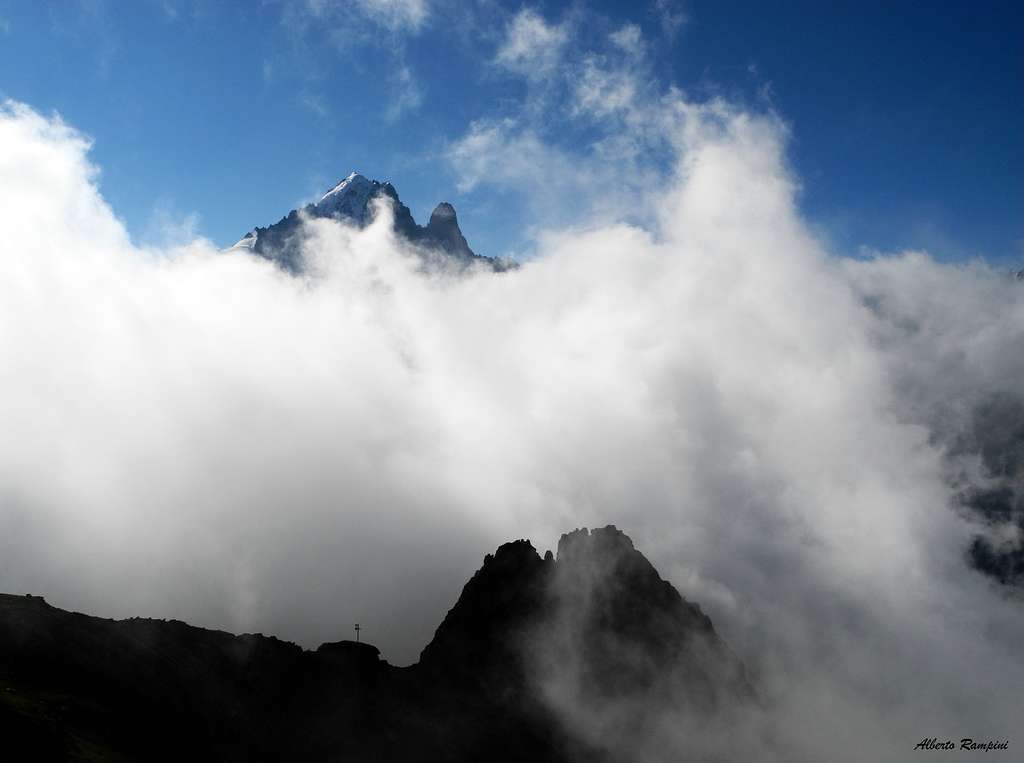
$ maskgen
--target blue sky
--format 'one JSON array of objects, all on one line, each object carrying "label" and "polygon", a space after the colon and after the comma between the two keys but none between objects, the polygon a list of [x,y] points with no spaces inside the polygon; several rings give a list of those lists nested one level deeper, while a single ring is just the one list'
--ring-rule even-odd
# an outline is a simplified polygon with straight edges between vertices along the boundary
[{"label": "blue sky", "polygon": [[[62,117],[93,138],[103,193],[139,242],[155,241],[190,219],[195,231],[227,246],[252,226],[272,223],[352,170],[393,182],[421,223],[440,199],[454,202],[469,241],[482,254],[525,253],[538,226],[576,222],[590,191],[544,176],[580,167],[580,178],[600,177],[594,146],[616,135],[617,126],[581,118],[568,104],[568,89],[593,60],[616,66],[651,102],[676,85],[693,102],[721,96],[752,110],[776,112],[790,128],[789,158],[802,184],[801,210],[837,253],[921,247],[943,260],[980,256],[1010,266],[1024,259],[1024,84],[1020,3],[671,2],[506,4],[439,0],[283,0],[279,2],[206,3],[190,0],[35,2],[0,0],[0,94]],[[655,178],[667,155],[655,140],[624,171]],[[478,153],[497,144],[489,164]],[[504,157],[532,165],[511,170]],[[539,204],[537,186],[551,188]]]}]

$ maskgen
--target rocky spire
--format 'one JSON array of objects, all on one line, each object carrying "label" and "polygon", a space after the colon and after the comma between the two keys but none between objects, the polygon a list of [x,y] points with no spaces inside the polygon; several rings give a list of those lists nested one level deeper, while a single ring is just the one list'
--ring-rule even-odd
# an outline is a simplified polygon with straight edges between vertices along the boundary
[{"label": "rocky spire", "polygon": [[468,244],[460,229],[454,207],[449,202],[441,202],[433,211],[423,234],[423,238],[426,242],[460,258],[471,259],[476,256]]}]

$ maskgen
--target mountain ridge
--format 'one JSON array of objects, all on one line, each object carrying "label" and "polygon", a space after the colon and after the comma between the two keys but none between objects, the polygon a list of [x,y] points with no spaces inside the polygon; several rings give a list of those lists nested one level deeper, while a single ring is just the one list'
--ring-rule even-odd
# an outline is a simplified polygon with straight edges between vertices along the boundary
[{"label": "mountain ridge", "polygon": [[[502,544],[470,578],[414,666],[390,666],[374,645],[341,640],[310,650],[263,634],[234,635],[171,621],[142,619],[106,620],[54,608],[38,597],[0,594],[0,734],[28,758],[73,759],[92,749],[115,759],[176,759],[198,755],[224,760],[279,759],[417,761],[501,760],[557,761],[629,759],[613,744],[581,734],[546,697],[551,680],[561,681],[569,695],[582,690],[599,711],[604,705],[679,707],[698,717],[709,717],[723,708],[757,701],[741,662],[716,635],[709,619],[660,576],[624,533],[611,526],[562,536],[557,558],[549,551],[542,557],[527,539]],[[643,713],[627,724],[642,728]]]},{"label": "mountain ridge", "polygon": [[379,199],[391,205],[393,216],[392,229],[398,237],[414,245],[417,251],[439,264],[461,268],[482,265],[499,272],[509,269],[513,265],[506,261],[479,255],[472,250],[459,227],[455,208],[448,202],[442,201],[435,207],[426,226],[417,224],[410,210],[401,200],[396,189],[390,182],[371,179],[353,171],[322,195],[317,202],[305,205],[301,210],[293,210],[276,223],[250,231],[226,251],[252,253],[273,261],[289,272],[297,274],[304,270],[302,224],[304,219],[332,219],[363,228],[374,220],[374,203]]}]

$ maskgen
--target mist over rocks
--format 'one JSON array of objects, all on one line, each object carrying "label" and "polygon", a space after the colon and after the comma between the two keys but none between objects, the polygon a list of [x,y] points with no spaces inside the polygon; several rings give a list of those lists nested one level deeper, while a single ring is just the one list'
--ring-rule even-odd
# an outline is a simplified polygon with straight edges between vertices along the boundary
[{"label": "mist over rocks", "polygon": [[[102,619],[56,609],[38,597],[0,594],[0,729],[16,754],[67,757],[87,749],[131,759],[168,759],[199,754],[225,760],[350,760],[357,757],[383,761],[644,761],[645,720],[668,713],[710,719],[719,712],[751,703],[754,695],[739,662],[718,639],[709,619],[677,593],[614,526],[591,531],[578,530],[561,538],[557,559],[548,552],[543,559],[526,539],[503,544],[470,579],[415,665],[399,669],[383,661],[377,646],[345,640],[322,644],[313,652],[262,634],[237,636],[171,621]],[[623,707],[599,736],[586,732],[552,696],[552,681],[581,681],[587,704],[574,713]]]},{"label": "mist over rocks", "polygon": [[[565,665],[578,654],[584,655],[578,666],[579,699],[621,695],[634,691],[646,691],[657,683],[665,692],[671,688],[663,683],[668,665],[687,674],[678,688],[693,695],[689,702],[698,710],[754,696],[740,662],[722,643],[701,607],[684,599],[672,584],[663,579],[627,535],[611,525],[590,531],[582,528],[560,538],[550,591],[555,601],[547,608],[555,614],[553,625],[557,640],[560,633],[563,641],[552,654],[552,665]],[[682,666],[697,653],[701,659]]]},{"label": "mist over rocks", "polygon": [[582,695],[620,697],[632,691],[647,691],[663,678],[669,665],[678,669],[689,654],[700,652],[704,663],[687,665],[686,691],[693,693],[694,705],[714,708],[720,692],[723,700],[752,699],[753,693],[738,659],[719,640],[709,618],[694,604],[684,599],[634,546],[630,538],[613,525],[592,530],[578,529],[559,538],[557,556],[547,552],[543,559],[527,539],[504,544],[477,570],[421,655],[420,666],[457,672],[460,665],[506,667],[526,659],[522,667],[528,673],[536,670],[548,677],[571,663],[578,671]]},{"label": "mist over rocks", "polygon": [[[971,524],[972,534],[959,551],[969,566],[1019,597],[1024,581],[1024,398],[1018,381],[1024,377],[1024,283],[1019,274],[994,271],[975,263],[956,269],[938,267],[919,254],[910,254],[902,261],[878,261],[871,265],[847,263],[854,289],[868,310],[875,342],[892,352],[885,353],[902,417],[927,429],[929,441],[942,455],[944,478],[951,490],[950,505]],[[954,283],[964,294],[959,302],[945,293]]]},{"label": "mist over rocks", "polygon": [[981,526],[982,531],[973,538],[967,556],[972,566],[1003,585],[1024,593],[1024,456],[1024,396],[995,392],[973,407],[969,415],[967,427],[950,436],[948,451],[953,467],[951,480],[958,491],[957,500],[972,520]]},{"label": "mist over rocks", "polygon": [[[0,575],[7,590],[42,591],[57,606],[109,616],[166,616],[232,632],[267,631],[309,647],[336,639],[357,621],[397,664],[413,663],[484,550],[512,537],[530,537],[549,549],[566,527],[619,524],[687,600],[698,601],[745,663],[770,708],[765,726],[779,738],[777,760],[905,760],[907,742],[968,727],[974,737],[1004,738],[1022,716],[1024,610],[1005,593],[1016,589],[968,567],[964,556],[978,534],[1002,553],[1022,548],[1012,522],[984,522],[958,498],[967,484],[987,488],[991,474],[979,452],[954,446],[989,399],[1018,399],[1024,364],[1024,288],[984,263],[946,263],[912,250],[849,258],[831,250],[801,213],[798,178],[787,158],[788,131],[778,118],[719,100],[699,102],[669,91],[643,119],[673,151],[676,164],[630,203],[649,213],[638,228],[603,206],[595,223],[538,232],[536,256],[497,278],[486,268],[469,268],[456,279],[429,267],[394,230],[389,203],[364,228],[325,216],[304,223],[301,277],[252,252],[224,253],[195,235],[160,246],[138,246],[102,195],[88,138],[59,119],[10,102],[0,108],[0,215],[8,242],[0,251],[0,419]],[[668,760],[707,735],[648,707],[652,760]],[[639,716],[628,708],[594,706],[571,721],[598,738],[606,718]],[[550,698],[571,711],[576,675],[567,664]],[[630,178],[612,155],[600,165]]]},{"label": "mist over rocks", "polygon": [[[709,617],[665,580],[625,534],[611,524],[603,528],[577,530],[560,538],[549,587],[551,617],[536,630],[529,660],[546,699],[573,732],[613,760],[669,761],[683,749],[694,759],[714,759],[717,754],[710,752],[717,742],[727,757],[740,758],[752,753],[742,733],[726,742],[721,735],[731,724],[741,729],[760,706],[744,665],[716,633]],[[689,743],[680,747],[680,737],[691,736]]]},{"label": "mist over rocks", "polygon": [[500,703],[522,703],[529,715],[535,713],[537,699],[569,732],[569,739],[592,755],[614,761],[660,759],[651,750],[666,741],[658,729],[669,717],[675,726],[710,721],[756,707],[755,692],[738,657],[718,638],[709,618],[659,575],[626,534],[612,525],[592,530],[578,529],[559,538],[557,555],[540,556],[528,540],[503,544],[474,575],[424,651],[416,668],[478,691]]}]

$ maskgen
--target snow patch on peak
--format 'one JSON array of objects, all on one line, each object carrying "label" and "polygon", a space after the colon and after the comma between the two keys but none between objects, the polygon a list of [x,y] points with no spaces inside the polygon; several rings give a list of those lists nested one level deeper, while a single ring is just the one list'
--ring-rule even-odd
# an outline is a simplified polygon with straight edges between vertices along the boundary
[{"label": "snow patch on peak", "polygon": [[254,252],[257,244],[258,236],[257,231],[252,231],[248,233],[231,247],[230,246],[229,251],[245,250],[249,252]]},{"label": "snow patch on peak", "polygon": [[334,186],[323,195],[317,205],[318,206],[332,197],[341,194],[348,192],[350,193],[364,187],[375,185],[375,182],[368,179],[364,176],[354,171]]},{"label": "snow patch on peak", "polygon": [[342,216],[353,219],[362,224],[368,222],[369,202],[382,186],[378,181],[372,181],[357,172],[353,172],[327,192],[312,208],[317,216]]}]

